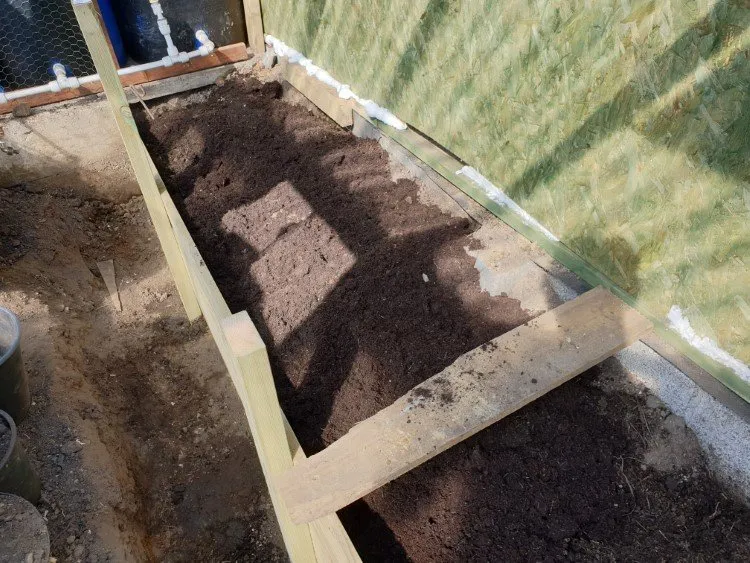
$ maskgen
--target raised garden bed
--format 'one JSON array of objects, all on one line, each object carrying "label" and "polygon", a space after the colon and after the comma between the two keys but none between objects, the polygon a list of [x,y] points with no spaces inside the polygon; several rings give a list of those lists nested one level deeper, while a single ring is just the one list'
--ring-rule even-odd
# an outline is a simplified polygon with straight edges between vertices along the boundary
[{"label": "raised garden bed", "polygon": [[[161,113],[154,122],[140,115],[141,133],[212,274],[233,311],[247,308],[269,348],[281,404],[303,447],[311,454],[322,449],[359,422],[383,408],[463,354],[531,318],[516,300],[482,293],[473,259],[466,250],[479,244],[472,235],[478,225],[466,216],[454,216],[424,202],[418,185],[409,180],[392,180],[388,157],[374,141],[359,140],[314,111],[283,102],[281,85],[241,77],[213,90],[204,103]],[[341,517],[361,556],[367,560],[494,560],[703,557],[709,559],[750,557],[750,516],[714,483],[688,431],[659,405],[622,390],[602,390],[606,383],[626,379],[612,359],[340,512]],[[678,435],[686,438],[691,455],[667,449],[655,458],[656,444],[674,445]]]}]

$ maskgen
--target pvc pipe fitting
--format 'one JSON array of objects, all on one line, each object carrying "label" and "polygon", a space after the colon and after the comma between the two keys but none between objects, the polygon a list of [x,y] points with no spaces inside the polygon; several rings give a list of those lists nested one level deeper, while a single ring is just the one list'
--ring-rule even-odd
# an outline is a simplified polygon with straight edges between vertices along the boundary
[{"label": "pvc pipe fitting", "polygon": [[203,56],[207,55],[213,51],[216,45],[210,40],[208,36],[204,30],[198,30],[195,34],[196,39],[200,43],[200,47],[196,50]]},{"label": "pvc pipe fitting", "polygon": [[80,87],[80,81],[75,77],[68,77],[64,65],[59,63],[55,63],[52,68],[53,72],[56,77],[56,81],[50,83],[51,91],[58,92],[64,89],[72,89]]},{"label": "pvc pipe fitting", "polygon": [[157,18],[157,24],[160,32],[164,37],[167,46],[168,56],[174,58],[179,56],[179,52],[176,46],[175,46],[171,37],[171,29],[167,20],[163,13],[163,9],[160,4],[159,0],[151,1],[151,7],[153,12]]}]

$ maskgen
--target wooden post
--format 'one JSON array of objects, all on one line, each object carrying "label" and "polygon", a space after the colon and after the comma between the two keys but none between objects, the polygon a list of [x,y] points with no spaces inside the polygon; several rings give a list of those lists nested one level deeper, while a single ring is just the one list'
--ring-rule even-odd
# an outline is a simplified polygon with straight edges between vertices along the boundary
[{"label": "wooden post", "polygon": [[298,464],[279,479],[279,490],[294,522],[308,522],[340,509],[519,409],[634,342],[652,329],[651,323],[639,313],[600,286],[463,355],[441,372],[424,382],[380,412],[357,424],[345,435],[321,452]]},{"label": "wooden post", "polygon": [[108,43],[98,15],[91,0],[72,0],[74,11],[111,108],[145,202],[188,317],[191,321],[200,317],[200,309],[184,262],[182,258],[156,183],[150,167],[149,158],[140,137],[110,52]]},{"label": "wooden post", "polygon": [[[164,191],[161,196],[173,227],[176,238],[192,280],[204,317],[241,401],[251,429],[255,426],[255,419],[246,388],[244,372],[227,339],[223,324],[231,316],[231,312],[206,266],[168,192]],[[336,514],[331,514],[308,523],[317,561],[321,563],[362,563],[350,539]],[[306,456],[282,411],[280,411],[289,448],[295,464],[303,462]],[[154,172],[158,184],[163,184],[157,171]],[[261,447],[257,443],[256,450]]]},{"label": "wooden post", "polygon": [[261,338],[245,310],[223,320],[221,324],[228,344],[239,364],[242,375],[242,383],[249,406],[250,424],[255,445],[265,476],[271,498],[290,559],[293,563],[300,561],[316,561],[315,552],[311,538],[309,526],[305,524],[299,525],[293,523],[285,506],[280,497],[276,483],[278,476],[293,467],[293,461],[276,392],[266,348]]},{"label": "wooden post", "polygon": [[262,54],[265,50],[265,43],[260,0],[243,0],[243,5],[247,30],[248,46],[255,55]]}]

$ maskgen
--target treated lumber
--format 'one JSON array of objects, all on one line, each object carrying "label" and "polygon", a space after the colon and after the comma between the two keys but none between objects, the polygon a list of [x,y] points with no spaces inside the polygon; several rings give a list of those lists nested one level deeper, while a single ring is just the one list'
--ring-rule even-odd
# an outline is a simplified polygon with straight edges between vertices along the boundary
[{"label": "treated lumber", "polygon": [[181,299],[189,320],[196,320],[200,315],[200,308],[176,241],[153,175],[149,157],[141,140],[123,88],[112,59],[102,26],[91,0],[73,0],[74,12],[100,78],[138,183]]},{"label": "treated lumber", "polygon": [[[140,72],[119,77],[123,86],[133,86],[188,74],[215,67],[238,62],[249,59],[244,42],[234,44],[217,48],[214,52],[206,56],[192,59],[187,63]],[[23,104],[34,107],[70,100],[84,96],[98,94],[104,90],[101,81],[76,88],[54,93],[44,93],[0,104],[0,114],[10,113],[18,105]]]},{"label": "treated lumber", "polygon": [[114,262],[111,260],[101,261],[97,262],[97,266],[102,276],[114,307],[118,311],[122,311],[122,306],[117,286],[114,266]]},{"label": "treated lumber", "polygon": [[[252,430],[253,411],[250,404],[242,370],[235,354],[227,339],[222,322],[232,315],[228,306],[202,258],[188,230],[168,192],[164,190],[161,194],[179,246],[192,280],[202,312],[211,333],[240,399]],[[309,523],[309,529],[318,562],[362,563],[351,541],[339,519],[334,513]],[[307,458],[285,416],[281,411],[288,446],[295,464],[302,462]],[[155,168],[153,168],[158,184],[163,186],[163,182]]]},{"label": "treated lumber", "polygon": [[289,63],[287,59],[282,59],[282,66],[283,76],[286,81],[314,104],[340,126],[345,128],[353,126],[353,117],[352,113],[355,103],[351,100],[345,100],[340,98],[335,90],[314,77],[310,76],[302,66],[293,63]]},{"label": "treated lumber", "polygon": [[295,522],[306,522],[338,510],[396,478],[517,410],[634,342],[651,328],[651,322],[603,288],[596,288],[465,354],[444,370],[413,389],[390,406],[353,427],[348,433],[321,452],[307,459],[283,475],[279,482],[280,491]]},{"label": "treated lumber", "polygon": [[248,48],[255,54],[262,54],[265,50],[265,43],[262,17],[261,0],[243,0],[243,4],[248,42]]},{"label": "treated lumber", "polygon": [[290,451],[265,345],[245,310],[221,320],[222,328],[230,349],[239,364],[241,384],[248,406],[248,417],[254,442],[261,464],[282,535],[291,561],[316,561],[315,553],[309,528],[306,524],[298,525],[293,523],[279,495],[275,484],[277,477],[293,466],[292,456]]},{"label": "treated lumber", "polygon": [[[656,315],[611,279],[571,249],[563,241],[553,241],[535,229],[525,224],[523,219],[504,206],[494,201],[478,186],[465,176],[455,174],[464,165],[441,147],[412,128],[400,131],[369,118],[361,108],[354,107],[354,111],[437,173],[526,238],[535,243],[561,264],[574,273],[592,287],[601,285],[649,318],[653,324],[656,335],[680,353],[716,379],[746,403],[750,403],[750,384],[728,367],[707,356],[684,340],[666,325],[663,318]],[[694,379],[700,386],[702,381]]]}]

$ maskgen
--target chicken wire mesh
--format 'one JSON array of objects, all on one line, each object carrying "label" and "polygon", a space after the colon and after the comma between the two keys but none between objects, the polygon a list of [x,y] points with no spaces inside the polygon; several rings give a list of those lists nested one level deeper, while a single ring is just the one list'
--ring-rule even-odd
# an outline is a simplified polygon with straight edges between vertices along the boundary
[{"label": "chicken wire mesh", "polygon": [[61,62],[66,66],[69,72],[76,76],[90,75],[96,72],[82,35],[78,26],[69,0],[0,0],[0,86],[7,91],[44,84],[54,79],[51,68],[55,62]]}]

